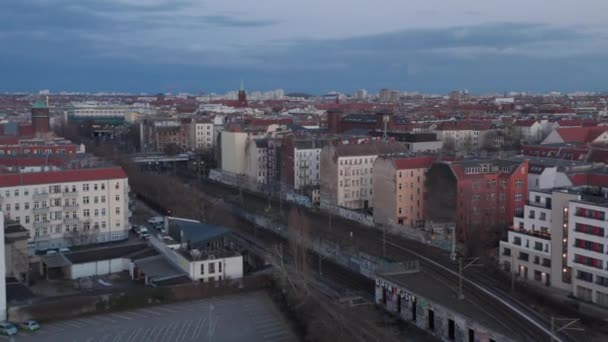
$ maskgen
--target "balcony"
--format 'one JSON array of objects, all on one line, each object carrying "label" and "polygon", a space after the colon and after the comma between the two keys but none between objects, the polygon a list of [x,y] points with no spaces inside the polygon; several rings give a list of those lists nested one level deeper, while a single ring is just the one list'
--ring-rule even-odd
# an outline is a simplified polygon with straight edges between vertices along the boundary
[{"label": "balcony", "polygon": [[510,231],[534,237],[539,238],[546,240],[550,240],[552,236],[548,233],[544,233],[537,231],[531,231],[523,229],[516,228],[511,226],[507,229]]},{"label": "balcony", "polygon": [[79,193],[75,191],[71,192],[63,192],[62,194],[64,198],[77,198]]},{"label": "balcony", "polygon": [[80,223],[80,219],[78,218],[64,218],[63,221],[66,224],[78,224]]},{"label": "balcony", "polygon": [[79,209],[79,205],[77,204],[68,204],[63,206],[63,210],[70,211],[74,211]]},{"label": "balcony", "polygon": [[551,202],[542,203],[529,200],[527,200],[526,203],[526,205],[547,209],[552,209],[552,205]]},{"label": "balcony", "polygon": [[40,229],[46,227],[48,227],[50,225],[50,221],[43,221],[39,222],[35,222],[33,223],[33,227],[36,229]]},{"label": "balcony", "polygon": [[49,193],[34,193],[32,197],[34,201],[40,200],[44,200],[49,198]]},{"label": "balcony", "polygon": [[34,208],[33,211],[34,214],[45,214],[49,212],[50,210],[50,208],[48,207],[40,207],[38,208]]}]

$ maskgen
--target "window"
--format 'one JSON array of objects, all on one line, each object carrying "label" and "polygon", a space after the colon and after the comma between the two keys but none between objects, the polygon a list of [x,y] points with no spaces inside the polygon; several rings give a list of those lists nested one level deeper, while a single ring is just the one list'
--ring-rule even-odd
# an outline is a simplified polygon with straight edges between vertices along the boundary
[{"label": "window", "polygon": [[209,272],[210,274],[215,273],[215,263],[210,263],[208,264],[209,268]]},{"label": "window", "polygon": [[513,244],[516,245],[521,246],[521,237],[515,236],[513,239]]},{"label": "window", "polygon": [[595,210],[584,208],[577,207],[575,213],[576,216],[589,218],[604,221],[605,219],[605,214],[603,211]]},{"label": "window", "polygon": [[218,272],[220,272],[221,274],[222,270],[222,262],[220,262],[222,261],[218,262]]},{"label": "window", "polygon": [[519,260],[526,261],[530,260],[529,259],[529,257],[528,253],[520,252],[519,255]]},{"label": "window", "polygon": [[574,257],[574,262],[578,264],[584,265],[600,269],[602,269],[602,261],[598,259],[585,256],[577,254],[575,254]]},{"label": "window", "polygon": [[575,245],[576,247],[599,253],[603,253],[604,251],[604,245],[600,243],[593,242],[581,239],[575,239]]},{"label": "window", "polygon": [[99,190],[98,189],[98,185],[99,184],[95,183],[93,188],[94,188],[95,191]]},{"label": "window", "polygon": [[25,216],[25,223],[28,224],[30,223],[30,216]]},{"label": "window", "polygon": [[98,196],[95,196],[93,202],[94,204],[98,204],[99,200]]},{"label": "window", "polygon": [[535,219],[535,212],[534,210],[530,210],[529,215],[528,217],[532,219]]},{"label": "window", "polygon": [[539,242],[535,242],[534,247],[534,249],[538,251],[542,251],[543,249],[543,243]]},{"label": "window", "polygon": [[15,197],[19,196],[19,190],[17,189],[15,190],[14,191],[14,195]]},{"label": "window", "polygon": [[116,195],[115,198],[116,201],[120,201],[120,195]]},{"label": "window", "polygon": [[90,197],[87,196],[83,197],[83,204],[89,204],[90,200],[89,202],[89,198]]},{"label": "window", "polygon": [[100,210],[96,209],[94,211],[94,216],[97,217],[99,216],[99,211]]},{"label": "window", "polygon": [[24,196],[29,196],[29,191],[30,190],[26,189],[24,191]]},{"label": "window", "polygon": [[6,204],[5,206],[5,210],[8,211],[10,211],[11,207],[11,205],[10,204]]},{"label": "window", "polygon": [[101,224],[101,228],[104,229],[106,228],[106,221],[102,221]]},{"label": "window", "polygon": [[20,210],[20,204],[19,203],[15,203],[15,207],[14,205],[15,210]]},{"label": "window", "polygon": [[25,202],[24,204],[24,208],[25,210],[29,210],[30,209],[30,205],[29,202]]},{"label": "window", "polygon": [[599,275],[596,275],[596,284],[606,287],[608,287],[608,277],[604,277]]},{"label": "window", "polygon": [[516,193],[514,197],[514,200],[517,201],[521,201],[522,199],[523,198],[521,193]]},{"label": "window", "polygon": [[83,184],[83,191],[89,191],[89,184]]},{"label": "window", "polygon": [[105,196],[101,196],[101,203],[105,203]]},{"label": "window", "polygon": [[510,256],[511,254],[511,249],[509,248],[504,248],[503,251],[503,256]]},{"label": "window", "polygon": [[105,190],[105,183],[101,183],[101,184],[100,187],[101,185],[101,190]]},{"label": "window", "polygon": [[598,236],[603,237],[604,235],[604,228],[599,227],[595,226],[576,223],[575,228],[575,232],[580,232],[586,234]]},{"label": "window", "polygon": [[588,272],[578,270],[577,273],[577,279],[588,282],[593,282],[593,274]]},{"label": "window", "polygon": [[84,217],[89,217],[90,215],[90,213],[89,209],[84,209],[83,214]]},{"label": "window", "polygon": [[107,209],[103,208],[101,210],[101,215],[104,216],[106,215],[106,210]]},{"label": "window", "polygon": [[546,214],[545,212],[541,212],[539,218],[542,221],[546,221]]},{"label": "window", "polygon": [[116,207],[115,213],[118,214],[120,214],[120,207]]},{"label": "window", "polygon": [[200,272],[202,276],[203,275],[205,274],[205,264],[203,264],[205,263],[201,264],[201,268]]},{"label": "window", "polygon": [[115,184],[115,189],[119,189],[120,188],[120,184],[121,183],[117,182]]},{"label": "window", "polygon": [[40,208],[40,203],[36,201],[35,203],[34,201],[34,209],[36,209]]}]

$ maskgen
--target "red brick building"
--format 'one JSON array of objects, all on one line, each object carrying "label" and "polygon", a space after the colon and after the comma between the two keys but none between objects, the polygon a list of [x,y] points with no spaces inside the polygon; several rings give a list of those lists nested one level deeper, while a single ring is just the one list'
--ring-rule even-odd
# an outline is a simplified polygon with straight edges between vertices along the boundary
[{"label": "red brick building", "polygon": [[467,247],[469,251],[474,253],[491,246],[494,241],[499,239],[501,232],[511,224],[514,216],[522,214],[524,205],[527,197],[528,161],[518,162],[492,159],[484,160],[477,159],[451,162],[438,162],[432,165],[427,172],[425,186],[426,190],[425,217],[427,221],[440,222],[454,222],[456,226],[456,233],[457,241]]}]

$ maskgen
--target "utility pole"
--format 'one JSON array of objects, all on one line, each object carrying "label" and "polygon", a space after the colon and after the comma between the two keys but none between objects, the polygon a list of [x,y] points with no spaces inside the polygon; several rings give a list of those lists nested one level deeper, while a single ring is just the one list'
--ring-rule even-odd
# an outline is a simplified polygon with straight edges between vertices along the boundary
[{"label": "utility pole", "polygon": [[[583,328],[573,327],[572,326],[579,321],[581,320],[577,318],[559,318],[552,316],[551,317],[551,329],[550,340],[551,342],[556,341],[554,337],[556,333],[558,333],[563,330],[581,331],[585,331],[584,330]],[[566,322],[562,327],[558,328],[557,329],[556,325],[559,322]]]},{"label": "utility pole", "polygon": [[[458,295],[458,299],[462,299],[461,300],[465,298],[463,291],[463,270],[469,267],[474,266],[482,266],[479,264],[475,264],[478,260],[480,258],[471,258],[469,259],[459,258],[459,280]],[[471,260],[469,263],[464,266],[463,265],[463,260],[466,261]]]}]

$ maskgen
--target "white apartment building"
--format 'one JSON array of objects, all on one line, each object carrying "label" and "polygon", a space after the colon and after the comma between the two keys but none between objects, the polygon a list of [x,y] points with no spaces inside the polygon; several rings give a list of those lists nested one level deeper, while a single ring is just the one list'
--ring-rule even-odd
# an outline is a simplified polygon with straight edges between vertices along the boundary
[{"label": "white apartment building", "polygon": [[268,183],[269,174],[268,145],[268,140],[263,138],[261,139],[249,139],[246,144],[245,149],[245,174],[251,179],[256,181],[257,183],[264,184]]},{"label": "white apartment building", "polygon": [[432,131],[437,134],[437,139],[441,141],[444,149],[449,149],[458,151],[467,150],[478,150],[482,145],[486,135],[490,129],[490,124],[485,122],[452,121],[447,121],[438,123]]},{"label": "white apartment building", "polygon": [[526,204],[522,215],[514,217],[513,226],[508,229],[507,241],[500,241],[500,263],[507,269],[518,274],[521,279],[532,281],[545,285],[567,290],[571,289],[571,277],[566,258],[568,249],[568,210],[569,202],[580,198],[578,193],[565,190],[531,190],[529,194],[529,199]]},{"label": "white apartment building", "polygon": [[352,209],[373,208],[373,165],[379,154],[406,153],[406,147],[399,143],[368,143],[370,144],[330,145],[322,149],[321,156],[321,203]]},{"label": "white apartment building", "polygon": [[570,202],[568,209],[569,223],[568,264],[572,269],[572,276],[573,293],[576,298],[603,306],[608,306],[608,204],[607,193],[603,193],[603,197],[585,198]]},{"label": "white apartment building", "polygon": [[6,216],[18,222],[30,232],[28,247],[29,253],[67,246],[89,244],[123,240],[128,238],[130,210],[128,206],[129,198],[129,186],[126,174],[120,167],[109,167],[105,168],[73,169],[43,172],[0,174],[0,204]]},{"label": "white apartment building", "polygon": [[516,137],[524,141],[533,143],[537,143],[541,141],[543,137],[543,126],[538,121],[534,120],[516,120],[513,124],[512,129],[512,133]]},{"label": "white apartment building", "polygon": [[189,131],[189,144],[191,149],[196,150],[210,150],[213,148],[215,139],[214,138],[214,124],[211,122],[198,122],[194,121],[190,124]]},{"label": "white apartment building", "polygon": [[297,190],[308,187],[315,187],[319,186],[320,180],[320,156],[324,141],[306,140],[294,141],[294,149],[293,153],[294,157],[293,161],[294,173],[294,189]]}]

